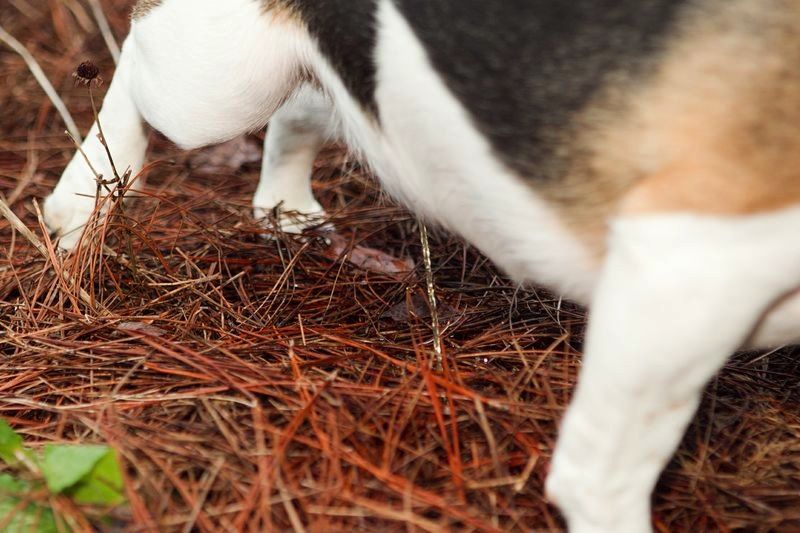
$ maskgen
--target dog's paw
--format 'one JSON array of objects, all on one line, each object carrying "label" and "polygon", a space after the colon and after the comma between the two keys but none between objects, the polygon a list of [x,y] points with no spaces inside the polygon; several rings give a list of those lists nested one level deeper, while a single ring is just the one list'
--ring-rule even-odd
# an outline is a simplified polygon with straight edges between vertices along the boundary
[{"label": "dog's paw", "polygon": [[73,192],[60,188],[55,191],[45,199],[43,216],[45,224],[51,232],[59,237],[59,248],[69,251],[74,249],[81,237],[83,229],[90,219],[95,208],[95,198],[85,193]]},{"label": "dog's paw", "polygon": [[300,234],[310,229],[331,229],[330,224],[326,223],[327,214],[321,205],[316,200],[301,206],[287,206],[281,203],[274,207],[265,207],[255,206],[253,212],[255,217],[266,229],[278,229],[285,233]]}]

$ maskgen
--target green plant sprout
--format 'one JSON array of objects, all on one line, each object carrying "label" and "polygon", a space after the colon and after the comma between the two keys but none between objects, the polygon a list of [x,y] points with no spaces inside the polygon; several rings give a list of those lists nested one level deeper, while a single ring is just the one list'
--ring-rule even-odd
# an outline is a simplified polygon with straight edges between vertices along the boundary
[{"label": "green plant sprout", "polygon": [[108,446],[98,445],[46,445],[41,452],[36,452],[25,447],[21,436],[4,421],[0,419],[0,459],[7,468],[0,475],[0,531],[8,533],[48,533],[76,529],[67,517],[62,517],[46,502],[55,497],[66,497],[76,504],[111,508],[125,503],[125,499],[122,474],[115,451]]}]

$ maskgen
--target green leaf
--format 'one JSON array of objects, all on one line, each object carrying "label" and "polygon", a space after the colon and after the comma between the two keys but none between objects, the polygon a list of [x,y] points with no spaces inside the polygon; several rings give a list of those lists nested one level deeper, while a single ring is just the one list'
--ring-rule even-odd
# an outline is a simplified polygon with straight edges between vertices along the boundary
[{"label": "green leaf", "polygon": [[16,452],[22,450],[23,441],[22,437],[13,430],[4,420],[0,419],[0,458],[7,463],[11,463],[16,462]]},{"label": "green leaf", "polygon": [[29,489],[29,485],[12,477],[10,474],[5,473],[0,475],[0,498],[9,495],[18,495],[25,492]]},{"label": "green leaf", "polygon": [[0,521],[6,525],[2,530],[5,533],[57,533],[57,528],[55,518],[52,510],[32,503],[20,509],[20,500],[16,498],[8,498],[0,497]]},{"label": "green leaf", "polygon": [[116,454],[113,450],[109,449],[92,470],[90,474],[69,490],[69,495],[73,497],[74,501],[80,504],[101,505],[110,506],[117,505],[125,501],[124,484]]},{"label": "green leaf", "polygon": [[49,489],[53,494],[58,494],[71,487],[90,474],[97,464],[110,450],[107,446],[91,445],[47,445],[44,450],[44,454],[41,469]]}]

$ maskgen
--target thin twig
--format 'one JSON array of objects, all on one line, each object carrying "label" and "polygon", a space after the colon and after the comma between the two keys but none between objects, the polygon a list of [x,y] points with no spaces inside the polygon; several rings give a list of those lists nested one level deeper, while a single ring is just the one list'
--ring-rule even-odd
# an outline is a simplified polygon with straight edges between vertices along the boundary
[{"label": "thin twig", "polygon": [[0,25],[0,39],[22,57],[28,66],[29,70],[42,88],[62,118],[67,128],[75,139],[81,141],[81,136],[78,128],[65,105],[55,90],[33,55],[15,38]]},{"label": "thin twig", "polygon": [[110,195],[112,192],[108,187],[108,183],[105,182],[101,174],[99,174],[92,164],[89,158],[83,149],[78,139],[72,136],[71,132],[65,131],[66,135],[69,136],[79,153],[80,153],[95,177],[98,186],[103,186]]},{"label": "thin twig", "polygon": [[427,293],[429,302],[431,316],[436,369],[441,370],[443,363],[443,357],[441,337],[437,308],[434,280],[432,270],[431,255],[429,243],[427,227],[423,222],[420,222],[420,233],[423,251],[423,258],[426,276]]},{"label": "thin twig", "polygon": [[105,151],[111,167],[114,178],[117,184],[117,188],[120,190],[124,189],[125,184],[120,177],[106,140],[93,95],[91,84],[90,82],[88,85],[88,90],[93,113],[98,129],[99,135],[99,139]]}]

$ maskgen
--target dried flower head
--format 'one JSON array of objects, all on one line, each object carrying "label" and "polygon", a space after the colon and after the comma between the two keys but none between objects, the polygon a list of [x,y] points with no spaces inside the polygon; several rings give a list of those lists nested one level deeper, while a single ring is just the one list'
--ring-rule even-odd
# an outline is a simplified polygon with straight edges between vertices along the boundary
[{"label": "dried flower head", "polygon": [[77,83],[87,85],[93,82],[99,87],[102,83],[102,79],[99,75],[99,69],[92,61],[83,61],[77,68],[73,76]]}]

